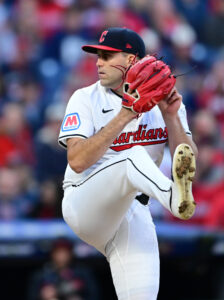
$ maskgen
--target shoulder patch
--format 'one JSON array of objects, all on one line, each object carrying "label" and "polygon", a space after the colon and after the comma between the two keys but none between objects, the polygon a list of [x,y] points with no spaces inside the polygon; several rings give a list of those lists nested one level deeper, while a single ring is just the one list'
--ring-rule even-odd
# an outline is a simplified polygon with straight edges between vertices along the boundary
[{"label": "shoulder patch", "polygon": [[80,120],[79,114],[77,113],[72,113],[67,115],[66,115],[62,124],[62,128],[61,128],[63,132],[65,131],[69,131],[78,129],[81,123]]}]

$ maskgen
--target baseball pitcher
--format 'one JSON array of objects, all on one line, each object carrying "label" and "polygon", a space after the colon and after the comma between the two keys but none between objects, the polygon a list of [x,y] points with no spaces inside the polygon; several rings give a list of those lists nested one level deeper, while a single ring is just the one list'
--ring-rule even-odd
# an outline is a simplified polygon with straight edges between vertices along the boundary
[{"label": "baseball pitcher", "polygon": [[[62,206],[64,219],[77,236],[100,251],[106,258],[109,263],[118,300],[153,300],[157,298],[159,286],[159,257],[157,237],[154,224],[148,206],[142,203],[140,194],[157,199],[170,213],[179,218],[187,220],[194,214],[195,204],[192,194],[192,182],[195,172],[195,158],[197,151],[188,126],[185,108],[181,96],[175,87],[176,78],[172,73],[169,66],[156,57],[145,54],[144,42],[138,34],[126,28],[110,28],[101,33],[98,45],[86,45],[81,48],[85,51],[97,55],[96,67],[98,71],[99,79],[95,84],[75,91],[69,100],[60,132],[59,143],[67,150],[68,164],[63,182],[64,194]],[[172,171],[173,180],[168,179],[159,169],[166,143],[168,143],[173,160]]]}]

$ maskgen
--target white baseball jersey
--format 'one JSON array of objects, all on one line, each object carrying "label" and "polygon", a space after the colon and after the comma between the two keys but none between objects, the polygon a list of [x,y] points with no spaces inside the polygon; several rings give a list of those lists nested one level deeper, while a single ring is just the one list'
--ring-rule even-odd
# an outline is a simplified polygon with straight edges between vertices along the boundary
[{"label": "white baseball jersey", "polygon": [[[121,108],[121,98],[109,89],[102,86],[98,80],[95,84],[78,90],[72,95],[68,103],[64,119],[62,123],[59,139],[59,143],[66,148],[66,139],[74,137],[87,138],[95,134],[99,131],[112,119],[117,115]],[[143,114],[139,117],[132,120],[123,130],[100,160],[83,173],[79,174],[75,173],[68,164],[65,174],[63,187],[65,188],[79,182],[104,161],[134,146],[139,145],[144,146],[154,162],[159,166],[162,160],[164,148],[168,138],[168,132],[158,106],[156,106],[150,111]],[[185,107],[182,102],[179,112],[179,116],[186,133],[191,135],[187,121]]]}]

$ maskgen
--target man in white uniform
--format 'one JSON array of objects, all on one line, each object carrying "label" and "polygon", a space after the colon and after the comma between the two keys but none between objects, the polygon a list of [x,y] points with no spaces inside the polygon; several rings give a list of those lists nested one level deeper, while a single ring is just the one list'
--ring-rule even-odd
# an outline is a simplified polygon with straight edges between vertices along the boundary
[{"label": "man in white uniform", "polygon": [[[91,45],[83,46],[84,51],[97,54],[98,58],[96,64],[99,76],[99,81],[92,85],[75,91],[68,103],[59,138],[59,143],[68,150],[68,163],[63,184],[64,196],[62,207],[64,219],[77,236],[97,249],[106,257],[109,263],[118,299],[141,300],[152,300],[157,298],[159,286],[159,256],[157,239],[154,225],[148,207],[140,202],[141,198],[140,194],[155,198],[174,215],[182,219],[188,219],[193,215],[195,206],[191,191],[192,180],[194,176],[196,147],[192,140],[191,133],[188,127],[185,108],[182,102],[182,98],[175,87],[167,98],[163,100],[151,110],[140,115],[122,106],[123,87],[125,70],[131,65],[136,57],[140,59],[145,56],[145,46],[139,35],[129,29],[119,28],[110,28],[101,34],[98,45]],[[164,148],[167,140],[173,157],[173,181],[164,176],[158,167],[162,160]]]}]

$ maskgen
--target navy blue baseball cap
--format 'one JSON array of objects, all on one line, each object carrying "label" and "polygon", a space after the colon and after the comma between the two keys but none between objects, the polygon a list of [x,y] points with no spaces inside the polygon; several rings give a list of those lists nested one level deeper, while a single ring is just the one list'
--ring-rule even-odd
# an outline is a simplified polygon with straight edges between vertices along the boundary
[{"label": "navy blue baseball cap", "polygon": [[86,45],[82,46],[82,48],[85,52],[94,53],[96,54],[98,49],[103,50],[113,51],[116,52],[124,52],[134,54],[141,58],[145,57],[145,46],[143,41],[141,37],[135,32],[127,28],[111,27],[102,32],[97,45]]}]

